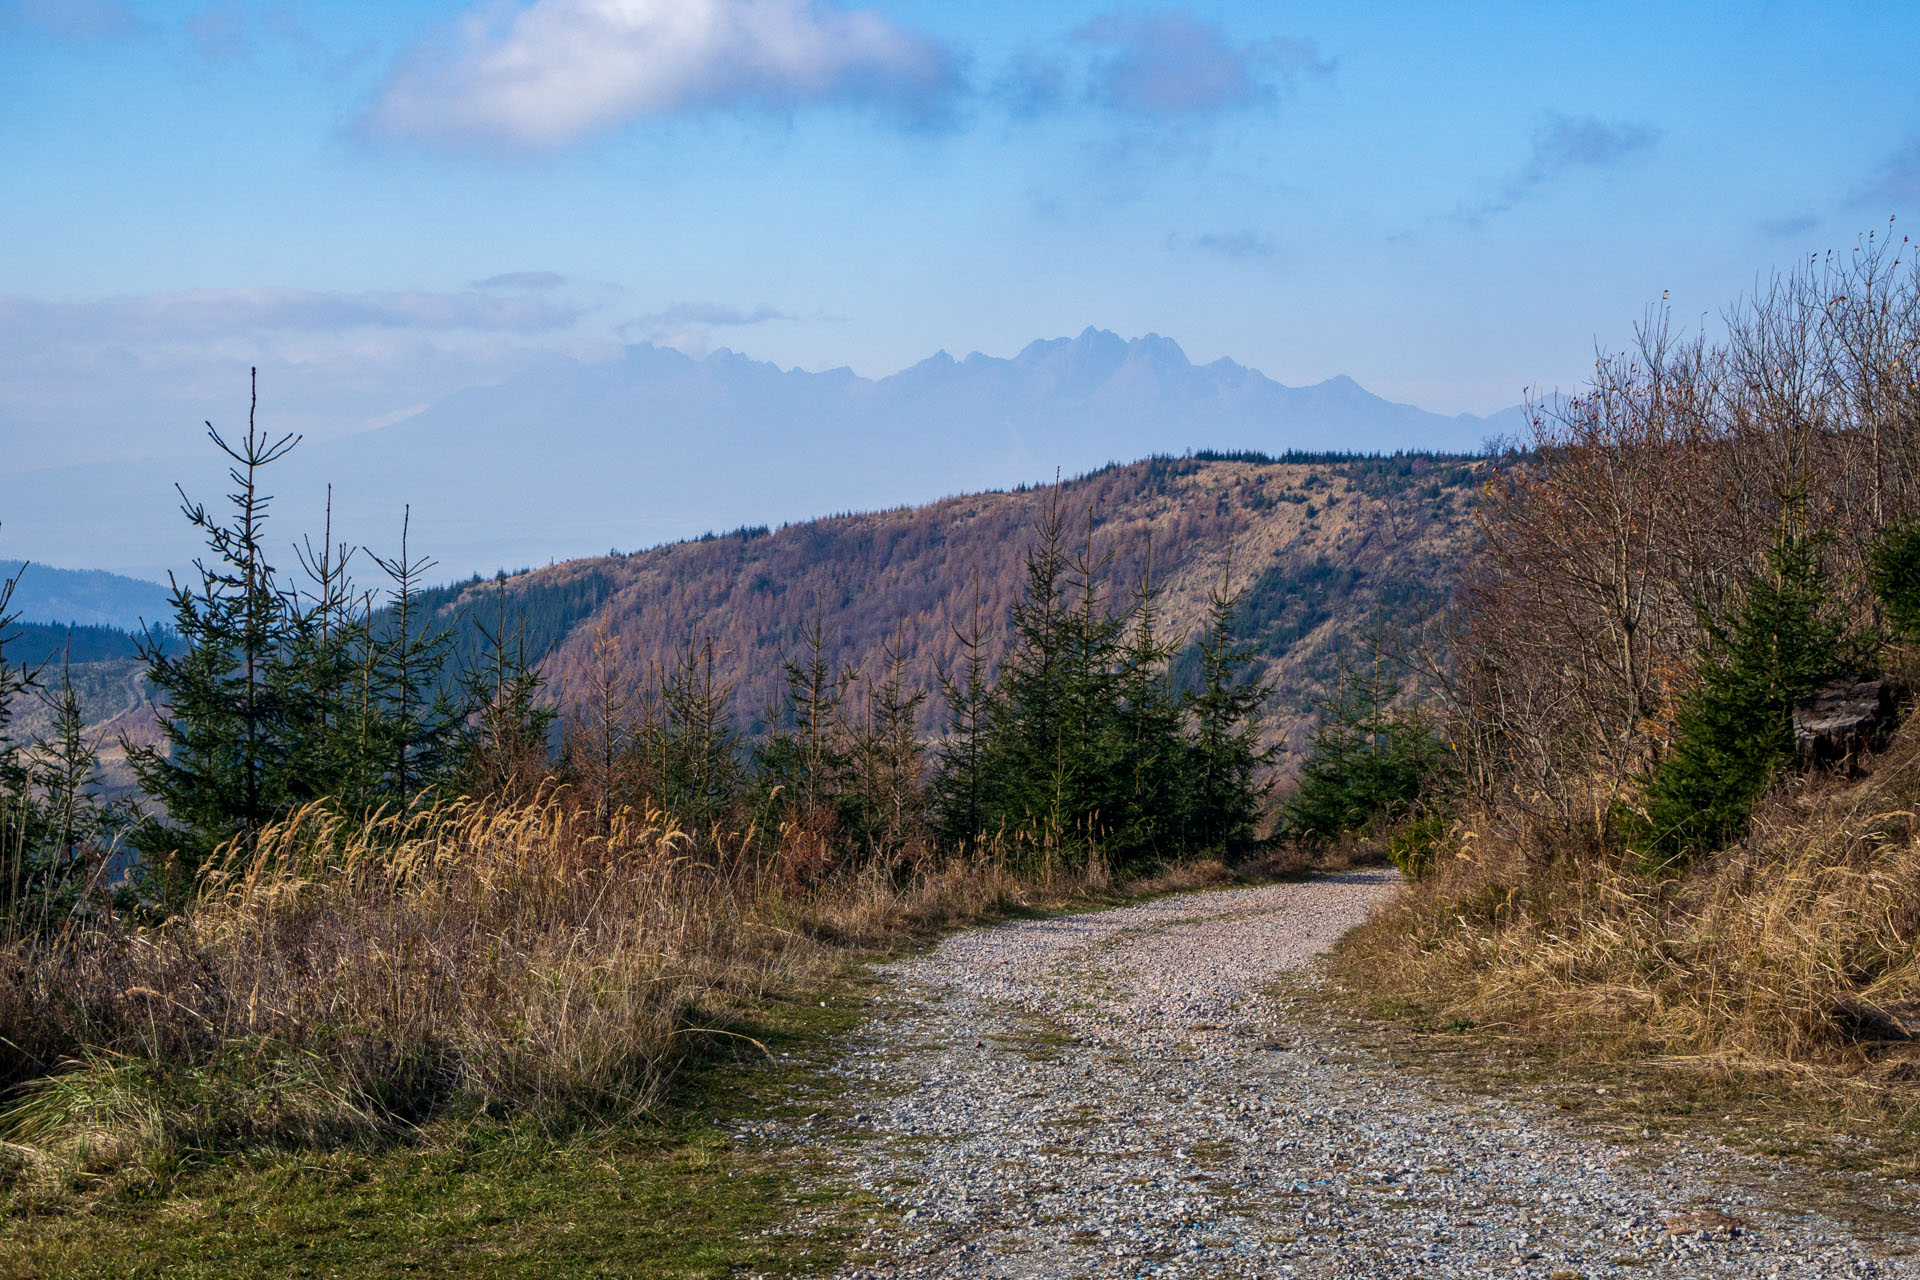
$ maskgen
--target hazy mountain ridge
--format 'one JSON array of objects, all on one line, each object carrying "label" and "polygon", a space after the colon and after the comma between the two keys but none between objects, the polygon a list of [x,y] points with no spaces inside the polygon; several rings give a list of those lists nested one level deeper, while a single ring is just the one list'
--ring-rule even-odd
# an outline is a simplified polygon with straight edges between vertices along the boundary
[{"label": "hazy mountain ridge", "polygon": [[[334,482],[335,534],[390,550],[404,505],[412,505],[414,542],[457,574],[664,543],[710,528],[801,521],[831,512],[913,504],[1084,472],[1113,461],[1199,449],[1463,450],[1520,427],[1522,412],[1449,417],[1386,401],[1344,377],[1292,388],[1228,359],[1194,366],[1176,342],[1154,334],[1128,341],[1091,327],[1076,337],[1035,341],[1012,357],[935,355],[895,374],[871,380],[844,368],[811,374],[723,350],[702,358],[642,343],[599,363],[555,356],[496,385],[460,391],[389,427],[303,447],[275,471],[278,529],[286,540],[320,529],[326,481]],[[226,491],[222,465],[183,422],[179,462],[102,464],[0,478],[9,549],[64,561],[160,571],[197,553],[170,486],[177,479],[202,501]],[[236,387],[227,406],[210,406],[206,416],[229,434],[244,424],[245,387]],[[259,418],[272,430],[275,387],[264,385]]]},{"label": "hazy mountain ridge", "polygon": [[89,627],[110,627],[125,631],[139,630],[143,622],[162,626],[170,616],[168,588],[158,583],[98,570],[57,569],[34,563],[0,559],[0,583],[19,577],[7,610],[18,615],[20,622]]}]

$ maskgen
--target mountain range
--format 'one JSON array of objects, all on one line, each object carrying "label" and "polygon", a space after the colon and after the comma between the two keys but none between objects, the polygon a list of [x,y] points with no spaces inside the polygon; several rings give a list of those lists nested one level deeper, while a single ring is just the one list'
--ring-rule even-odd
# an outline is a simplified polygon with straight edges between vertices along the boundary
[{"label": "mountain range", "polygon": [[[460,391],[389,426],[298,448],[269,478],[278,502],[276,536],[288,543],[321,531],[331,481],[335,538],[396,550],[403,509],[411,507],[411,550],[435,555],[445,576],[659,544],[735,525],[796,522],[840,511],[884,509],[1081,474],[1110,462],[1199,450],[1465,451],[1525,425],[1519,406],[1487,417],[1439,415],[1373,395],[1347,377],[1291,388],[1228,359],[1195,366],[1175,341],[1152,334],[1130,340],[1091,327],[1076,337],[1033,342],[1012,358],[939,353],[887,378],[786,369],[725,350],[700,358],[643,342],[600,362],[555,355],[499,384]],[[178,457],[103,463],[0,475],[0,512],[8,553],[159,577],[198,554],[198,541],[181,517],[174,482],[199,501],[216,502],[227,489],[224,458],[185,436]],[[208,417],[232,438],[246,391],[237,386],[225,405],[209,405]],[[260,422],[272,431],[274,387],[262,386]]]}]

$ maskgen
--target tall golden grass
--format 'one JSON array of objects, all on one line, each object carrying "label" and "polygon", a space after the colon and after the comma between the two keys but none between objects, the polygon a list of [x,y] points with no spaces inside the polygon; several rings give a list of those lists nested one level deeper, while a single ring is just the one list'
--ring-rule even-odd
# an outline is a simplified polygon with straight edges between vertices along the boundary
[{"label": "tall golden grass", "polygon": [[1374,998],[1412,1004],[1438,1019],[1469,1019],[1572,1051],[1609,1059],[1648,1058],[1721,1076],[1857,1097],[1905,1114],[1920,1107],[1920,826],[1920,718],[1910,720],[1863,780],[1815,775],[1792,780],[1764,805],[1746,839],[1681,876],[1654,880],[1637,869],[1631,854],[1570,851],[1564,837],[1508,826],[1495,835],[1459,828],[1451,857],[1345,942],[1340,962],[1348,981]]},{"label": "tall golden grass", "polygon": [[183,1150],[374,1141],[450,1112],[617,1119],[651,1107],[682,1052],[770,994],[811,989],[856,948],[1025,903],[1072,900],[1107,888],[1101,864],[1038,862],[1017,873],[999,859],[949,860],[914,870],[870,865],[806,883],[779,857],[748,857],[749,840],[708,835],[697,844],[656,811],[622,811],[605,820],[553,793],[519,807],[453,801],[407,815],[352,821],[318,806],[301,811],[215,862],[191,913],[147,929],[100,922],[10,944],[0,956],[0,1082],[14,1087],[0,1119],[13,1176],[159,1160]]}]

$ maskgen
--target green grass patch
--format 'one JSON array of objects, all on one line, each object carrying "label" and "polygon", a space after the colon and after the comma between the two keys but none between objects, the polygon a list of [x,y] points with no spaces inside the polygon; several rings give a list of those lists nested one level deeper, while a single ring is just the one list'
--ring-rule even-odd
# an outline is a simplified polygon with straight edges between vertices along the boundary
[{"label": "green grass patch", "polygon": [[851,978],[809,1003],[769,1001],[731,1029],[766,1046],[773,1060],[745,1040],[722,1038],[707,1045],[687,1064],[654,1119],[561,1132],[535,1125],[476,1120],[430,1126],[409,1143],[379,1149],[269,1152],[187,1158],[113,1186],[94,1187],[45,1210],[17,1194],[0,1221],[0,1277],[207,1280],[257,1276],[374,1277],[719,1277],[739,1274],[802,1275],[831,1270],[842,1255],[847,1233],[831,1225],[796,1234],[786,1228],[798,1211],[835,1199],[794,1190],[816,1156],[804,1148],[761,1151],[732,1139],[731,1121],[765,1119],[805,1102],[811,1109],[834,1089],[822,1072],[838,1037],[862,1017],[861,987]]}]

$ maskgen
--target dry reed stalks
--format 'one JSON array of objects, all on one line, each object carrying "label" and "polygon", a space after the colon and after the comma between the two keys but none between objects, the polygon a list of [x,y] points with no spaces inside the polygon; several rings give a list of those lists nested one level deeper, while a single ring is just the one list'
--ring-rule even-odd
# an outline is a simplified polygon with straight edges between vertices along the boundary
[{"label": "dry reed stalks", "polygon": [[846,960],[844,946],[870,946],[1022,905],[1066,902],[1105,892],[1110,880],[1098,860],[1014,872],[992,857],[846,869],[808,886],[796,883],[786,857],[749,858],[749,840],[714,832],[696,844],[657,810],[625,810],[603,819],[552,793],[518,807],[460,801],[357,821],[312,805],[214,861],[194,911],[152,929],[103,924],[12,944],[0,959],[0,1083],[15,1086],[0,1116],[0,1183],[47,1185],[107,1170],[163,1164],[183,1150],[373,1142],[448,1113],[520,1114],[546,1120],[628,1116],[653,1104],[674,1064],[706,1030],[774,992],[809,989]]},{"label": "dry reed stalks", "polygon": [[1652,1059],[1729,1079],[1772,1080],[1786,1088],[1858,1097],[1900,1115],[1920,1110],[1920,842],[1914,810],[1920,791],[1920,719],[1909,723],[1864,782],[1804,778],[1764,807],[1747,839],[1682,877],[1657,881],[1634,870],[1631,856],[1551,851],[1551,837],[1513,829],[1461,839],[1454,856],[1346,942],[1341,961],[1348,982],[1371,996],[1409,1003],[1440,1019],[1472,1019],[1569,1051],[1609,1059]]}]

